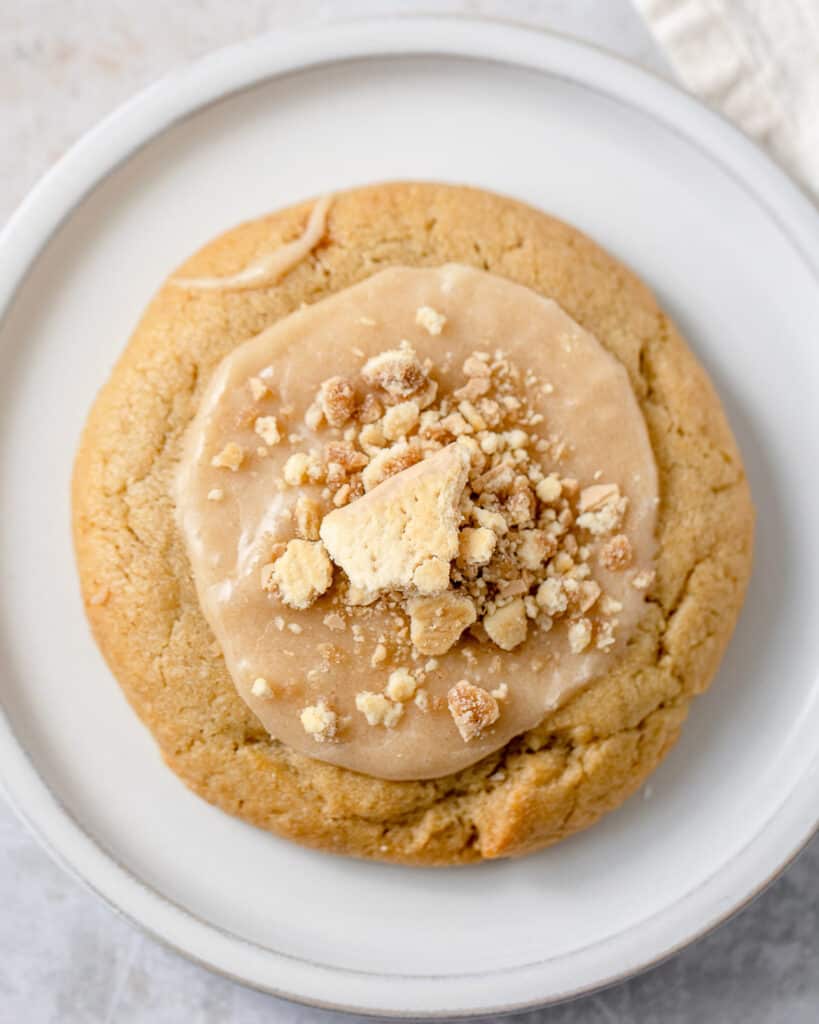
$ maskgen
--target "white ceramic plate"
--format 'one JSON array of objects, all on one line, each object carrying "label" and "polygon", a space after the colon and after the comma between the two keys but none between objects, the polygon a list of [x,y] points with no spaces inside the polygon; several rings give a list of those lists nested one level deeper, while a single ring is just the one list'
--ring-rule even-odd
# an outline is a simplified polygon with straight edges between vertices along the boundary
[{"label": "white ceramic plate", "polygon": [[[656,962],[739,908],[791,858],[816,827],[819,790],[816,611],[819,606],[817,356],[819,223],[812,207],[768,160],[731,128],[668,85],[616,59],[567,40],[497,24],[419,19],[359,24],[257,40],[210,57],[150,89],[86,137],[34,190],[0,240],[0,407],[2,419],[2,718],[0,762],[14,804],[62,861],[131,919],[193,958],[254,986],[311,1003],[385,1014],[454,1015],[540,1004],[592,989]],[[379,866],[308,852],[227,817],[190,794],[163,765],[89,639],[77,592],[69,536],[68,484],[74,446],[89,405],[157,284],[191,250],[235,222],[332,188],[394,177],[465,181],[518,196],[579,226],[636,269],[654,287],[716,379],[745,453],[759,512],[757,571],[740,627],[714,689],[696,703],[682,740],[652,781],[652,799],[635,798],[592,830],[523,862],[436,871]]]}]

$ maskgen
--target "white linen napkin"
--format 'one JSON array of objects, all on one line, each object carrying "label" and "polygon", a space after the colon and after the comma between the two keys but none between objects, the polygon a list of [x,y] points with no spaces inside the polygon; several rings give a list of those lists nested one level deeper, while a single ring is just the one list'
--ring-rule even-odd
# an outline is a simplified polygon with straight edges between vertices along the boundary
[{"label": "white linen napkin", "polygon": [[767,149],[806,189],[815,200],[819,200],[819,0],[633,0],[685,86],[711,106],[719,110]]}]

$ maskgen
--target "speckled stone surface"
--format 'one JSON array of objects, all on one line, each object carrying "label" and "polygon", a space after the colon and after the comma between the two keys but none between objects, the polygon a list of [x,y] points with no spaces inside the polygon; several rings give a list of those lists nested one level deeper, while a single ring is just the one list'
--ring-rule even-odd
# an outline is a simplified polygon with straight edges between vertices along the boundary
[{"label": "speckled stone surface", "polygon": [[[627,0],[368,0],[329,3],[315,0],[245,0],[239,5],[207,0],[1,0],[0,19],[0,223],[44,170],[89,126],[144,85],[182,63],[222,45],[277,28],[325,23],[333,17],[427,12],[463,12],[502,17],[574,34],[627,56],[664,75],[668,68]],[[242,988],[170,953],[115,914],[49,859],[0,799],[0,1024],[178,1024],[257,1024],[273,1020],[289,1024],[341,1024],[354,1018],[294,1006]],[[783,877],[738,917],[665,964],[635,980],[570,1004],[513,1018],[533,1024],[686,1024],[690,1021],[728,1024],[814,1024],[819,1018],[819,843],[816,839]]]}]

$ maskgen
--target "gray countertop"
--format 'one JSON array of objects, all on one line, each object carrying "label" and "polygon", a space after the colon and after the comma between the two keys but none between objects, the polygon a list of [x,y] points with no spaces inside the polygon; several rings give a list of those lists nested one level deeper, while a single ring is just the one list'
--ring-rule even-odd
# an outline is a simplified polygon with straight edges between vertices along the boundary
[{"label": "gray countertop", "polygon": [[[669,68],[627,0],[408,0],[350,0],[334,3],[311,0],[245,0],[239,5],[210,0],[4,0],[0,7],[0,223],[37,178],[87,127],[146,84],[180,64],[217,47],[275,28],[323,23],[333,17],[433,11],[495,15],[574,34],[622,54],[664,75]],[[123,920],[49,859],[0,797],[0,1024],[99,1024],[206,1024],[251,1024],[271,1020],[328,1024],[353,1018],[294,1006],[243,988],[172,954]],[[528,1014],[516,1019],[550,1024],[719,1022],[723,1024],[814,1024],[819,1018],[819,838],[777,882],[735,919],[668,962],[637,979],[565,1006]]]}]

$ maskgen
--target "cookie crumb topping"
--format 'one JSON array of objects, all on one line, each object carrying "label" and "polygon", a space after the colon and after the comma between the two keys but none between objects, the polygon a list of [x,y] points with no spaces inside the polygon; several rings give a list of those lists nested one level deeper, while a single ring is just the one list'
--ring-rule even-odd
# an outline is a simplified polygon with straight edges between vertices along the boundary
[{"label": "cookie crumb topping", "polygon": [[427,372],[418,359],[413,348],[408,343],[395,350],[385,351],[367,360],[361,372],[365,382],[381,391],[388,402],[394,402],[427,392],[429,383]]},{"label": "cookie crumb topping", "polygon": [[[562,438],[538,439],[527,428],[542,421],[520,389],[521,374],[502,352],[475,351],[462,362],[463,384],[439,398],[431,361],[421,362],[409,341],[365,360],[359,379],[333,375],[324,381],[304,419],[314,431],[323,423],[344,437],[315,450],[293,452],[284,463],[280,487],[301,488],[324,484],[325,503],[305,492],[298,496],[292,513],[296,538],[273,547],[270,561],[262,568],[262,585],[296,611],[308,608],[332,587],[334,563],[348,584],[324,619],[328,629],[346,630],[349,610],[368,607],[380,599],[405,611],[410,623],[397,635],[398,645],[414,655],[442,656],[453,649],[467,631],[479,628],[474,638],[509,653],[524,644],[533,629],[548,633],[560,619],[567,619],[566,642],[570,653],[611,649],[616,641],[617,603],[607,598],[593,574],[592,551],[603,569],[618,573],[633,564],[632,544],[622,529],[629,500],[597,470],[587,487],[559,472],[566,446]],[[401,715],[392,706],[415,695],[418,681],[405,669],[396,669],[384,694],[360,693],[357,706],[369,723],[394,727]],[[281,442],[282,433],[275,415],[256,417],[253,430],[270,446]],[[230,441],[212,463],[237,471],[246,457],[243,447]],[[441,333],[447,317],[424,305],[417,310],[417,324],[433,334]],[[387,647],[379,641],[368,656],[373,667],[387,660]],[[644,590],[652,583],[651,573],[639,572],[630,580],[633,587]],[[254,397],[263,398],[265,392],[250,379]],[[354,639],[360,643],[360,626],[354,627]]]},{"label": "cookie crumb topping", "polygon": [[249,377],[248,384],[252,397],[256,401],[260,401],[270,394],[270,390],[264,380],[258,376]]},{"label": "cookie crumb topping", "polygon": [[395,702],[389,699],[385,695],[368,691],[362,691],[357,694],[355,698],[356,709],[365,716],[368,725],[373,726],[381,725],[387,728],[394,728],[403,714],[403,705],[399,702]]},{"label": "cookie crumb topping", "polygon": [[431,335],[437,336],[441,334],[448,318],[431,307],[426,305],[417,308],[415,322]]},{"label": "cookie crumb topping", "polygon": [[411,600],[407,606],[410,614],[410,635],[412,643],[416,650],[423,654],[440,656],[448,652],[458,640],[463,632],[477,620],[477,613],[472,598],[453,592],[448,592],[434,597],[419,597]]},{"label": "cookie crumb topping", "polygon": [[569,646],[572,653],[578,654],[585,650],[590,644],[592,637],[592,626],[591,621],[587,618],[581,618],[571,622],[568,631]]},{"label": "cookie crumb topping", "polygon": [[320,391],[319,400],[320,407],[328,424],[333,427],[343,426],[353,415],[356,405],[356,397],[353,383],[347,378],[336,376],[327,379],[323,384]]},{"label": "cookie crumb topping", "polygon": [[338,725],[338,716],[328,706],[325,700],[321,699],[315,704],[305,707],[300,714],[300,720],[304,731],[319,743],[330,741],[336,738]]},{"label": "cookie crumb topping", "polygon": [[310,541],[294,539],[287,543],[285,550],[277,560],[272,563],[265,588],[277,590],[283,602],[293,609],[306,609],[321,595],[327,591],[332,582],[333,566],[321,541]]},{"label": "cookie crumb topping", "polygon": [[390,674],[385,691],[386,695],[392,700],[402,702],[409,700],[414,696],[417,684],[414,676],[406,668],[399,668]]},{"label": "cookie crumb topping", "polygon": [[240,445],[234,442],[230,442],[223,447],[221,451],[212,458],[211,465],[216,468],[221,468],[228,469],[234,472],[238,471],[245,459],[245,449]]},{"label": "cookie crumb topping", "polygon": [[273,696],[273,692],[269,684],[266,679],[260,677],[255,679],[251,686],[251,692],[253,696],[262,699],[268,699]]},{"label": "cookie crumb topping", "polygon": [[[270,366],[246,365],[219,440],[203,446],[208,501],[231,500],[224,510],[210,509],[214,531],[224,529],[227,508],[241,520],[237,576],[251,581],[229,613],[260,624],[266,659],[248,657],[254,711],[272,731],[284,720],[318,744],[335,743],[314,756],[341,764],[357,762],[344,751],[358,743],[382,761],[391,750],[399,760],[469,763],[463,744],[478,752],[504,741],[562,691],[561,671],[582,681],[599,672],[632,628],[638,594],[653,584],[645,532],[639,530],[649,495],[626,459],[621,482],[606,479],[607,452],[599,422],[591,434],[599,445],[589,458],[583,424],[566,393],[565,344],[553,367],[538,359],[557,385],[518,365],[503,347],[483,339],[482,321],[473,321],[467,337],[444,289],[439,303],[414,307],[390,339],[389,316],[354,316],[343,341],[343,357],[325,379],[314,373],[289,386],[274,357]],[[446,755],[414,752],[420,722]],[[232,600],[230,589],[215,578],[212,600]],[[251,502],[243,504],[242,481],[247,481]],[[577,335],[560,335],[568,344],[581,346]]]},{"label": "cookie crumb topping", "polygon": [[523,600],[518,596],[510,602],[485,615],[483,619],[483,626],[491,640],[500,648],[507,651],[511,650],[523,643],[526,638],[528,630],[528,623]]},{"label": "cookie crumb topping", "polygon": [[635,574],[631,581],[634,588],[638,590],[646,590],[654,583],[656,573],[652,570],[644,570]]},{"label": "cookie crumb topping", "polygon": [[611,571],[622,571],[630,566],[633,558],[632,546],[627,536],[619,533],[601,547],[600,554],[600,562],[607,569]]},{"label": "cookie crumb topping", "polygon": [[454,723],[463,740],[467,743],[481,736],[483,732],[496,722],[501,715],[497,700],[492,694],[466,680],[462,680],[449,690],[447,696],[447,705]]},{"label": "cookie crumb topping", "polygon": [[263,416],[256,419],[254,425],[255,433],[259,435],[267,446],[271,447],[277,445],[281,440],[281,435],[275,416]]}]

